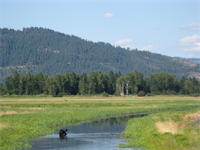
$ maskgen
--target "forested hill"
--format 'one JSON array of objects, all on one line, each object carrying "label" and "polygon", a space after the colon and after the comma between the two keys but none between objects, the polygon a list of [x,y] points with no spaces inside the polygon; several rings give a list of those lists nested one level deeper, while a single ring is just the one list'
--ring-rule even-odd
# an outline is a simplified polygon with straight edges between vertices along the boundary
[{"label": "forested hill", "polygon": [[200,64],[200,58],[188,58],[176,57],[172,57],[176,59],[187,60],[194,62],[198,64]]},{"label": "forested hill", "polygon": [[54,31],[49,29],[30,27],[32,28],[24,28],[23,31],[8,29],[0,29],[1,44],[0,45],[1,65],[0,69],[1,73],[1,82],[5,81],[5,78],[10,75],[16,70],[20,73],[28,73],[35,74],[41,72],[50,76],[53,76],[60,73],[68,73],[73,71],[79,75],[84,73],[89,74],[95,71],[107,72],[108,73],[111,71],[116,72],[121,71],[121,74],[124,75],[135,70],[142,72],[146,76],[153,73],[159,72],[176,73],[179,79],[183,76],[190,77],[194,76],[198,79],[200,76],[200,65],[186,60],[180,60],[158,54],[151,53],[146,51],[140,51],[134,50],[130,51],[120,47],[116,47],[108,43],[100,42],[95,43],[91,41],[88,41],[72,35],[72,36]]}]

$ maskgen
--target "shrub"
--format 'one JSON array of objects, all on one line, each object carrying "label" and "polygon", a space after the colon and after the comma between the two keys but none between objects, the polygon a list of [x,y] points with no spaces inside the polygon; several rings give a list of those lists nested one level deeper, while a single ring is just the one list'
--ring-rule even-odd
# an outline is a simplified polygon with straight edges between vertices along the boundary
[{"label": "shrub", "polygon": [[155,95],[151,93],[147,93],[146,96],[155,96]]},{"label": "shrub", "polygon": [[103,97],[108,97],[110,95],[104,91],[102,94]]},{"label": "shrub", "polygon": [[159,94],[162,95],[166,95],[166,91],[164,90]]},{"label": "shrub", "polygon": [[145,92],[144,91],[140,91],[136,94],[139,96],[145,96]]},{"label": "shrub", "polygon": [[193,97],[197,97],[200,96],[200,94],[198,93],[192,94]]},{"label": "shrub", "polygon": [[162,94],[161,93],[160,91],[154,91],[152,92],[151,93],[151,94],[158,95]]},{"label": "shrub", "polygon": [[170,91],[171,90],[167,90],[166,93],[168,95],[177,95],[177,92],[172,90]]},{"label": "shrub", "polygon": [[44,91],[43,93],[44,95],[48,95],[47,91]]},{"label": "shrub", "polygon": [[60,92],[55,96],[59,97],[63,97],[63,93],[61,92]]}]

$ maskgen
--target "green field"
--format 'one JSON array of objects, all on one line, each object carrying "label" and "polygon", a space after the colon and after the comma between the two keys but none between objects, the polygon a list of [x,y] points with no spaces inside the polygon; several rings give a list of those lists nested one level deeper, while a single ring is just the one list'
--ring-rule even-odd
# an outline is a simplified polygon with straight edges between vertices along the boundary
[{"label": "green field", "polygon": [[131,96],[122,98],[120,97],[102,97],[98,96],[84,97],[80,96],[62,97],[23,96],[12,96],[8,97],[1,97],[0,102],[0,149],[16,149],[30,147],[30,145],[24,144],[34,138],[47,134],[54,133],[55,130],[62,126],[76,124],[96,118],[107,118],[110,116],[118,116],[127,113],[133,113],[142,112],[149,113],[148,117],[129,119],[126,130],[122,135],[127,138],[127,145],[119,145],[122,147],[131,146],[143,147],[149,149],[199,149],[200,145],[199,143],[200,139],[199,128],[193,128],[195,126],[199,127],[200,124],[195,122],[198,117],[200,120],[200,108],[199,110],[200,102],[199,97],[179,96],[161,96],[143,97]]}]

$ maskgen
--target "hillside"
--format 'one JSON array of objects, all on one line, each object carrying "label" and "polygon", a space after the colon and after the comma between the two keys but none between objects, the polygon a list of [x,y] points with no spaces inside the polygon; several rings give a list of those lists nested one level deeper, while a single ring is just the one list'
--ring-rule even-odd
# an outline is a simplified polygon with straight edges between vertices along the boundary
[{"label": "hillside", "polygon": [[198,64],[200,64],[200,58],[188,58],[187,60],[194,62]]},{"label": "hillside", "polygon": [[116,47],[108,43],[100,42],[95,43],[91,41],[88,41],[72,35],[72,36],[54,31],[49,29],[39,28],[34,28],[24,28],[23,31],[8,29],[0,29],[1,44],[0,46],[1,64],[0,68],[1,76],[1,82],[5,81],[6,77],[13,74],[14,70],[24,74],[29,72],[33,74],[41,72],[50,76],[54,76],[60,73],[68,73],[73,71],[80,75],[84,73],[89,74],[95,71],[107,72],[108,73],[111,71],[116,72],[121,71],[121,74],[124,75],[135,70],[142,72],[146,76],[152,73],[160,72],[175,73],[179,79],[183,76],[188,77],[195,77],[200,79],[200,65],[187,60],[181,60],[145,51],[140,51],[134,50],[130,51],[120,47]]},{"label": "hillside", "polygon": [[198,64],[200,64],[200,58],[186,58],[178,57],[174,57],[172,58],[183,60],[188,60],[194,62]]}]

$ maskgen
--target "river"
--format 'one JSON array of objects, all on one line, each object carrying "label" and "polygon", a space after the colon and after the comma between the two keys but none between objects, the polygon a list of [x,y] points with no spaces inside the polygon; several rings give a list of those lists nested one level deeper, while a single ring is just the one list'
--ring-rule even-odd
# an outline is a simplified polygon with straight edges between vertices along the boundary
[{"label": "river", "polygon": [[[120,117],[113,117],[105,119],[89,121],[89,122],[78,124],[80,125],[69,126],[65,126],[56,130],[54,134],[42,136],[37,139],[33,139],[29,144],[33,146],[32,147],[31,150],[132,150],[135,148],[119,148],[118,145],[120,143],[124,143],[125,145],[125,139],[119,136],[125,130],[128,119],[136,117],[141,117],[145,116],[141,114],[139,115],[124,115]],[[68,129],[66,137],[64,139],[60,139],[58,134],[60,130],[61,129]]]}]

